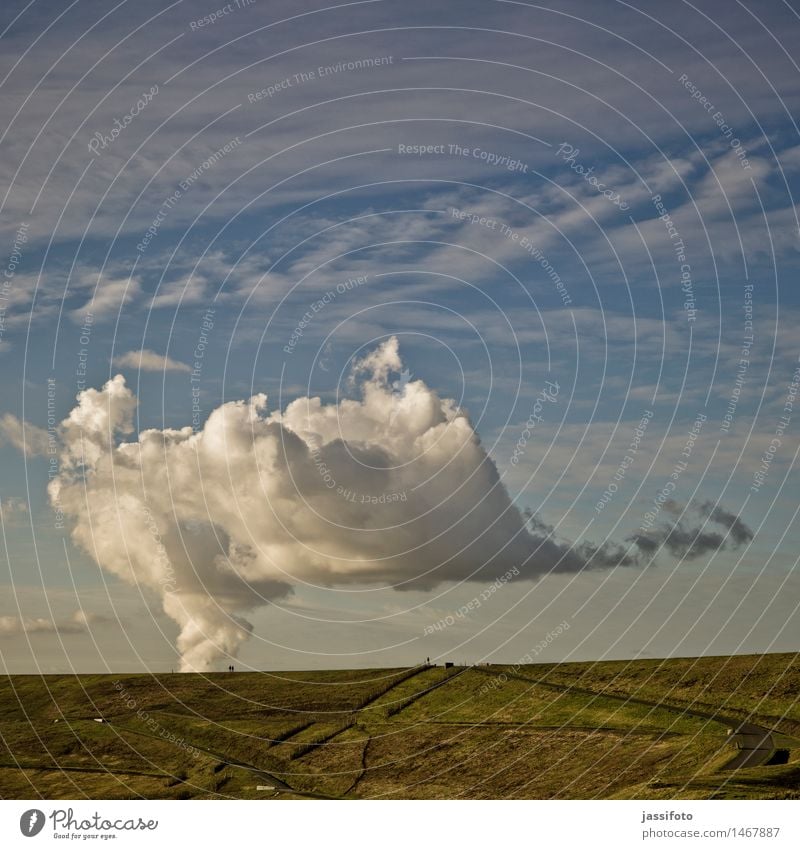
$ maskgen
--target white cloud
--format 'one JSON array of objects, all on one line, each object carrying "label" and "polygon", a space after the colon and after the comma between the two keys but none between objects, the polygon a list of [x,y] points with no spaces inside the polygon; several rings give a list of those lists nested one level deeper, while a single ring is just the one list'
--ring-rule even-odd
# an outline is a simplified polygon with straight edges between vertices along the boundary
[{"label": "white cloud", "polygon": [[233,655],[251,630],[240,614],[289,593],[297,583],[321,586],[380,584],[402,589],[428,589],[443,581],[487,580],[515,566],[523,577],[534,578],[551,571],[574,571],[619,563],[619,555],[587,546],[576,547],[531,533],[511,501],[469,420],[452,401],[441,398],[420,380],[391,381],[391,373],[403,366],[393,337],[355,366],[360,397],[326,405],[318,398],[298,398],[282,411],[268,412],[264,394],[214,409],[199,433],[190,428],[142,431],[137,440],[116,444],[114,434],[130,434],[136,400],[119,375],[99,390],[86,390],[62,426],[61,474],[49,484],[50,497],[74,523],[73,541],[109,572],[160,593],[165,611],[182,627],[178,642],[184,669],[207,669],[220,657]]},{"label": "white cloud", "polygon": [[0,417],[0,442],[5,440],[27,456],[46,455],[49,443],[49,438],[46,430],[21,420],[9,412]]},{"label": "white cloud", "polygon": [[91,313],[94,318],[99,319],[115,315],[122,310],[124,306],[137,300],[142,293],[141,284],[137,278],[115,278],[109,279],[98,277],[91,296],[83,305],[70,311],[73,322],[80,323],[85,321],[87,313]]},{"label": "white cloud", "polygon": [[4,526],[14,526],[22,523],[29,513],[27,501],[21,498],[12,496],[0,499],[0,517]]},{"label": "white cloud", "polygon": [[26,618],[11,616],[2,616],[0,619],[0,637],[7,636],[14,636],[22,634],[49,633],[55,633],[57,629],[54,622],[48,619],[40,618]]},{"label": "white cloud", "polygon": [[134,351],[129,351],[116,358],[116,364],[121,367],[129,367],[144,371],[161,372],[169,371],[182,372],[191,372],[190,367],[165,355],[159,354],[149,349],[142,349]]},{"label": "white cloud", "polygon": [[77,610],[69,618],[62,620],[53,620],[41,617],[0,616],[0,638],[29,634],[75,634],[87,632],[91,626],[109,621],[105,617]]}]

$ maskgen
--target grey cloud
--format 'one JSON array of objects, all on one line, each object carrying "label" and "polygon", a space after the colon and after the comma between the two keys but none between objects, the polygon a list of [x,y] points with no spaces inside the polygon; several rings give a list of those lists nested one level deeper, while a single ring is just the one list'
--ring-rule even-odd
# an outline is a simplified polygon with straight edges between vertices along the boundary
[{"label": "grey cloud", "polygon": [[[642,553],[652,556],[664,549],[675,557],[685,560],[693,560],[717,551],[739,548],[753,539],[753,532],[740,517],[711,502],[706,502],[686,507],[673,500],[668,500],[663,506],[664,511],[674,517],[674,521],[661,523],[644,532],[637,532],[629,537],[628,541],[636,545]],[[720,526],[723,530],[708,528],[708,524]]]},{"label": "grey cloud", "polygon": [[737,547],[753,540],[753,531],[742,521],[740,517],[709,501],[700,504],[700,512],[714,522],[727,528],[730,536]]}]

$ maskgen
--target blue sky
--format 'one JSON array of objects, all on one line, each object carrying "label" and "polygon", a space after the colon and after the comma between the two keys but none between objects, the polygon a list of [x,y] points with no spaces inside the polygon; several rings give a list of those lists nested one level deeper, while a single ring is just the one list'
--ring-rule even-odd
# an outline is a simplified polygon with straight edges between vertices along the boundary
[{"label": "blue sky", "polygon": [[[68,416],[78,391],[122,373],[139,400],[134,430],[182,428],[224,403],[266,392],[270,412],[306,395],[332,404],[356,391],[346,378],[353,362],[395,335],[408,375],[464,408],[511,497],[570,542],[621,542],[635,532],[681,458],[694,423],[704,417],[671,497],[682,505],[718,503],[753,529],[753,540],[689,560],[662,553],[646,567],[586,571],[510,582],[466,618],[430,636],[424,630],[481,594],[486,581],[451,582],[403,592],[371,584],[369,592],[305,586],[252,612],[253,636],[241,649],[241,662],[257,668],[401,664],[427,656],[515,661],[564,619],[573,623],[541,659],[650,656],[797,649],[797,456],[800,412],[788,409],[797,362],[799,220],[793,203],[800,173],[798,15],[791,3],[557,3],[496,2],[300,4],[254,2],[220,11],[204,4],[6,3],[2,13],[2,230],[5,310],[0,341],[0,413],[47,429],[49,385],[54,420]],[[19,433],[5,420],[0,485],[5,530],[0,615],[18,619],[0,639],[0,652],[8,670],[174,666],[176,628],[151,590],[105,570],[56,523],[46,492],[49,458],[19,452]],[[547,379],[561,387],[514,463],[514,447]],[[65,621],[80,607],[95,617],[87,629],[25,627],[24,620]],[[598,510],[643,418],[648,426],[612,497]],[[315,302],[332,292],[295,342],[291,334]],[[143,349],[170,358],[141,371],[135,354]],[[771,454],[763,483],[752,488],[767,451]]]}]

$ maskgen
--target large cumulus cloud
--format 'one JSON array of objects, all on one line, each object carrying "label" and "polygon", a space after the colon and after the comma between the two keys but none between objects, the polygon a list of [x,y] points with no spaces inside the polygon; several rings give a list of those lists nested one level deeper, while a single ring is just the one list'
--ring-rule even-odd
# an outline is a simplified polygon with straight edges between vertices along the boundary
[{"label": "large cumulus cloud", "polygon": [[286,595],[301,582],[324,586],[377,583],[424,590],[446,580],[487,580],[515,565],[523,577],[635,562],[619,549],[555,541],[547,530],[528,523],[514,506],[467,416],[453,401],[441,398],[421,380],[392,381],[402,367],[396,339],[390,339],[353,366],[352,396],[329,405],[314,397],[295,400],[283,410],[270,410],[265,395],[222,405],[211,413],[202,429],[149,429],[130,439],[137,401],[121,376],[114,377],[100,390],[86,389],[60,428],[60,474],[49,483],[50,501],[72,520],[72,539],[107,571],[161,594],[164,611],[181,626],[178,644],[184,669],[209,669],[220,657],[233,655],[252,630],[242,615],[264,603]]}]

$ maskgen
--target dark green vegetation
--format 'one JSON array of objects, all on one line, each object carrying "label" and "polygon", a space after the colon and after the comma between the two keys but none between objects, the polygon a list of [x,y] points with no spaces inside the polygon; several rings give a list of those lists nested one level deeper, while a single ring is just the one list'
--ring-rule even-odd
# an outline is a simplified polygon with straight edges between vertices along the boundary
[{"label": "dark green vegetation", "polygon": [[[186,675],[11,676],[0,679],[0,795],[4,798],[294,798],[306,796],[342,798],[800,798],[800,749],[793,748],[800,733],[800,669],[795,654],[712,658],[521,666],[496,666],[331,672]],[[753,759],[740,769],[726,768],[739,756],[728,730],[747,722],[742,741],[768,734]]]}]

